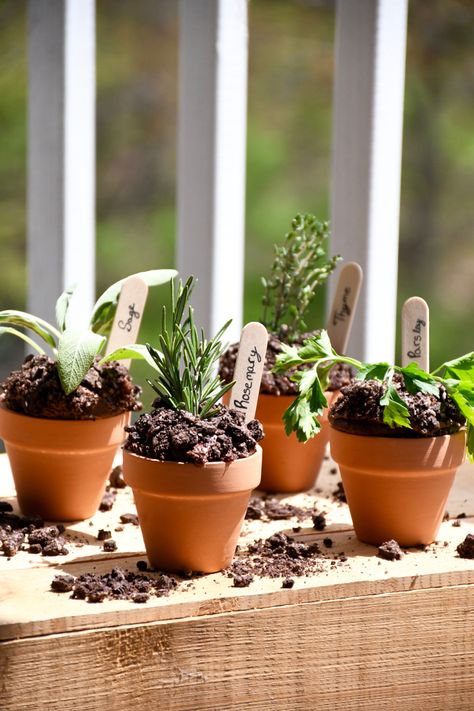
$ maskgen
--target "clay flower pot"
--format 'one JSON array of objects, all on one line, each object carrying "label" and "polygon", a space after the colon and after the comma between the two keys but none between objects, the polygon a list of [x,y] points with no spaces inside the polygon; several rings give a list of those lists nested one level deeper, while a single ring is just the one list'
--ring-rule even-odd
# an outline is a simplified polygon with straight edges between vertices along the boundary
[{"label": "clay flower pot", "polygon": [[154,568],[171,572],[194,571],[209,573],[221,570],[231,564],[251,492],[260,482],[262,451],[257,445],[257,451],[249,457],[236,460],[228,464],[221,462],[210,462],[199,468],[190,463],[161,461],[140,456],[124,450],[124,480],[132,487],[148,558]]},{"label": "clay flower pot", "polygon": [[91,516],[97,511],[117,448],[124,440],[124,427],[129,423],[130,413],[126,412],[115,416],[93,420],[58,420],[32,417],[17,413],[0,405],[0,436],[4,441],[11,467],[21,511],[26,515],[37,514],[49,521],[64,521],[84,519]]},{"label": "clay flower pot", "polygon": [[[326,408],[320,421],[321,429],[318,435],[304,443],[299,442],[295,434],[287,436],[282,418],[284,411],[291,405],[296,396],[291,395],[282,395],[278,396],[260,393],[255,417],[261,422],[265,433],[265,438],[261,444],[263,451],[262,478],[259,488],[268,492],[293,493],[304,491],[310,489],[314,486],[325,454],[329,436],[328,412]],[[325,395],[329,406],[338,393],[326,391]]]},{"label": "clay flower pot", "polygon": [[393,538],[402,546],[427,545],[435,540],[445,511],[446,502],[453,482],[456,470],[463,463],[465,455],[466,436],[464,431],[449,435],[421,438],[400,438],[365,436],[343,432],[330,427],[331,455],[339,465],[346,495],[357,537],[362,541],[376,545]]}]

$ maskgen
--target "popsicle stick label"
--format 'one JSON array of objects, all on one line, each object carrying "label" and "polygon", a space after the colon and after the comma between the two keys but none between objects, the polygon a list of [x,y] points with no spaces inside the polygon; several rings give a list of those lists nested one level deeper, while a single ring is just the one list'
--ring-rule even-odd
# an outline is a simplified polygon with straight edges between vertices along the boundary
[{"label": "popsicle stick label", "polygon": [[360,265],[354,262],[348,262],[341,269],[328,320],[327,329],[333,348],[340,354],[344,354],[346,349],[350,334],[361,287],[363,275]]},{"label": "popsicle stick label", "polygon": [[[148,287],[144,280],[138,276],[131,276],[123,284],[119,298],[111,332],[107,346],[106,355],[121,347],[136,343],[138,336],[141,321],[148,294]],[[125,360],[120,362],[127,367],[130,367],[131,360]]]},{"label": "popsicle stick label", "polygon": [[268,338],[267,329],[259,322],[250,322],[242,329],[240,342],[234,374],[235,383],[231,391],[229,407],[244,413],[246,422],[254,419],[255,415],[265,360]]},{"label": "popsicle stick label", "polygon": [[425,300],[419,297],[412,297],[405,301],[402,310],[402,367],[408,366],[411,362],[415,362],[424,370],[429,372],[429,308]]}]

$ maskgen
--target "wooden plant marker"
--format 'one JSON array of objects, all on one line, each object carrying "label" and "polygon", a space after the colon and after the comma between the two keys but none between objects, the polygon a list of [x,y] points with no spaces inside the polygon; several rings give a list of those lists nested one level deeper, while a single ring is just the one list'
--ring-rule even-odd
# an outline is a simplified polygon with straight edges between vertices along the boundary
[{"label": "wooden plant marker", "polygon": [[256,410],[264,364],[268,338],[267,328],[258,322],[250,322],[242,328],[240,343],[234,374],[235,383],[231,391],[229,407],[245,413],[245,423],[254,419]]},{"label": "wooden plant marker", "polygon": [[[132,276],[127,279],[123,283],[119,298],[111,332],[106,350],[106,355],[124,346],[136,343],[142,317],[148,294],[148,287],[144,280],[138,276]],[[130,368],[131,359],[120,361],[126,368]]]},{"label": "wooden plant marker", "polygon": [[344,354],[346,349],[358,300],[363,277],[363,273],[359,264],[354,262],[348,262],[342,268],[340,272],[336,290],[334,296],[327,325],[327,331],[333,347],[338,354]]},{"label": "wooden plant marker", "polygon": [[402,353],[401,355],[402,367],[407,367],[411,362],[416,362],[424,371],[429,372],[429,308],[425,300],[415,296],[406,300],[402,308]]}]

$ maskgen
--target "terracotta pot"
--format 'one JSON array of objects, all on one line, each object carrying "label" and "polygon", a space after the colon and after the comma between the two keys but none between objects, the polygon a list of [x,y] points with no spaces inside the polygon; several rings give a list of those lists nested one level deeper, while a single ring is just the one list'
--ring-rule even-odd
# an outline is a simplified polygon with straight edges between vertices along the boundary
[{"label": "terracotta pot", "polygon": [[252,489],[260,482],[262,450],[258,446],[256,453],[247,458],[237,460],[229,464],[222,462],[213,462],[199,468],[190,463],[164,462],[139,456],[124,450],[124,479],[132,487],[148,558],[155,569],[176,572],[184,571],[215,572],[228,566],[232,560]]},{"label": "terracotta pot", "polygon": [[[259,397],[256,416],[262,423],[265,437],[261,444],[263,449],[262,480],[259,489],[269,492],[294,493],[311,489],[315,484],[326,450],[329,437],[329,427],[326,408],[321,419],[321,432],[306,443],[299,442],[295,434],[286,435],[282,418],[284,411],[294,402],[294,396],[276,396],[261,393]],[[332,392],[324,392],[329,405],[339,393]]]},{"label": "terracotta pot", "polygon": [[49,521],[64,521],[84,519],[91,516],[97,511],[117,448],[124,440],[124,426],[129,423],[130,412],[111,417],[93,420],[58,420],[32,417],[16,413],[0,405],[0,436],[4,441],[9,459],[16,488],[18,502],[22,512],[28,515],[37,514]]},{"label": "terracotta pot", "polygon": [[436,437],[410,439],[367,436],[345,433],[330,427],[331,456],[339,465],[346,495],[357,537],[362,541],[376,545],[391,539],[396,539],[401,546],[413,546],[431,543],[436,538],[445,510],[446,503],[454,478],[456,470],[465,459],[465,432]]}]

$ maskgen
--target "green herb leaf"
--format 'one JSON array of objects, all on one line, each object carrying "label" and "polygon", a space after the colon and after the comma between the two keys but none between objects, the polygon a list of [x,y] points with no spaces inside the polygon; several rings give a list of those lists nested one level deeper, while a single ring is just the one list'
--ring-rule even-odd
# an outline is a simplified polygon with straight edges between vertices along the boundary
[{"label": "green herb leaf", "polygon": [[154,359],[150,354],[146,345],[140,344],[131,344],[119,348],[102,358],[100,364],[114,360],[118,361],[123,360],[145,360],[153,369],[158,370]]},{"label": "green herb leaf", "polygon": [[22,327],[30,330],[37,335],[46,343],[53,348],[56,348],[56,340],[60,335],[59,331],[53,326],[44,320],[24,312],[15,310],[5,310],[0,312],[0,324],[3,324]]},{"label": "green herb leaf", "polygon": [[316,435],[321,429],[320,423],[312,410],[308,401],[304,398],[297,398],[283,414],[283,418],[285,425],[285,430],[287,435],[294,431],[299,441],[304,442]]},{"label": "green herb leaf", "polygon": [[55,306],[55,310],[57,325],[60,331],[62,332],[66,329],[67,319],[67,315],[71,300],[72,297],[78,285],[74,284],[63,292],[57,300]]},{"label": "green herb leaf", "polygon": [[105,337],[88,330],[82,331],[68,329],[61,334],[58,347],[57,366],[62,386],[65,393],[69,394],[75,390],[80,384],[93,362],[95,357],[99,354],[106,341]]},{"label": "green herb leaf", "polygon": [[[113,320],[121,289],[126,277],[112,284],[98,299],[93,309],[90,323],[91,329],[104,335],[109,335]],[[161,269],[141,272],[133,275],[142,277],[148,286],[157,286],[165,284],[177,276],[177,271],[172,269]]]},{"label": "green herb leaf", "polygon": [[380,362],[381,363],[369,364],[360,364],[356,375],[356,379],[362,381],[371,380],[375,380],[384,381],[387,376],[387,374],[391,367],[388,363]]},{"label": "green herb leaf", "polygon": [[420,391],[434,396],[439,398],[439,385],[433,377],[424,371],[415,363],[410,363],[408,366],[401,368],[400,373],[401,372],[407,389],[411,394],[415,394]]},{"label": "green herb leaf", "polygon": [[406,404],[399,395],[396,389],[391,382],[388,381],[386,391],[380,401],[380,405],[384,407],[383,416],[383,422],[391,427],[402,427],[411,428],[408,408]]},{"label": "green herb leaf", "polygon": [[474,463],[474,426],[468,422],[467,431],[467,446],[468,460],[472,463]]},{"label": "green herb leaf", "polygon": [[326,330],[321,330],[320,334],[312,338],[305,341],[303,345],[298,351],[299,357],[303,360],[312,360],[324,357],[331,358],[334,354],[328,334]]},{"label": "green herb leaf", "polygon": [[275,373],[284,372],[294,367],[300,366],[303,362],[296,347],[281,343],[282,352],[277,356],[273,371]]},{"label": "green herb leaf", "polygon": [[45,351],[42,348],[26,335],[19,331],[10,327],[0,327],[0,335],[7,333],[13,335],[21,339],[27,343],[33,348],[40,353],[44,355]]}]

